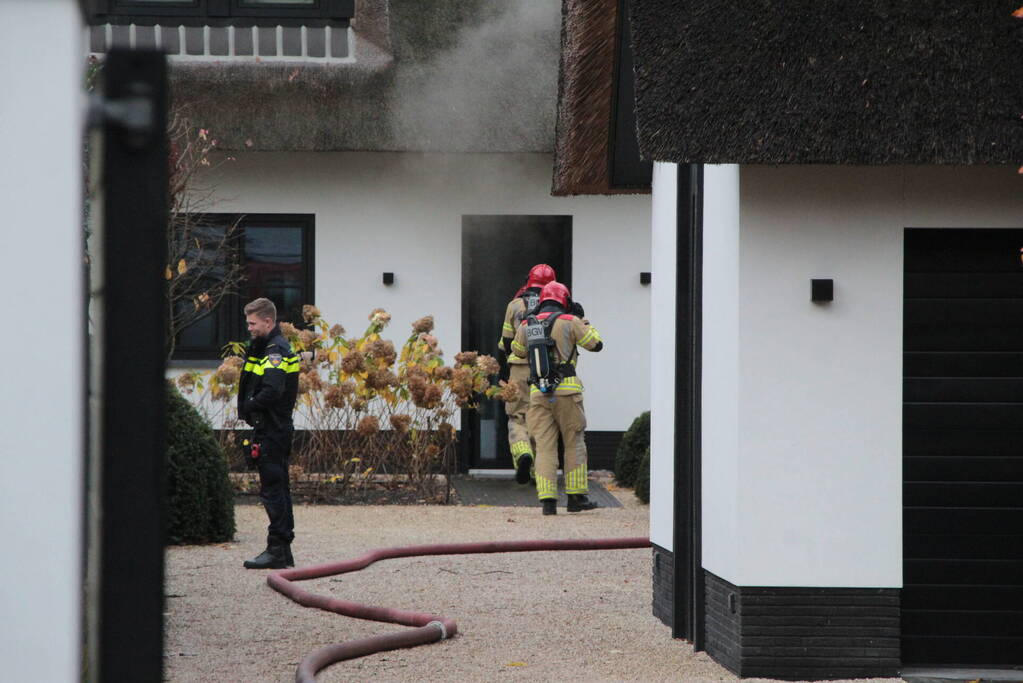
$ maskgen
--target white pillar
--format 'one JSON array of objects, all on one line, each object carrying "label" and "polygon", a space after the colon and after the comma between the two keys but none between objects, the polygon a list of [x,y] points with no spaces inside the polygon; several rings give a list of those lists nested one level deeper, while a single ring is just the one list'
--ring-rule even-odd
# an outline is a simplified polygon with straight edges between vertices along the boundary
[{"label": "white pillar", "polygon": [[0,405],[3,429],[0,445],[0,518],[6,523],[2,539],[7,555],[0,584],[0,609],[4,622],[0,637],[0,659],[5,680],[68,681],[81,680],[80,636],[83,421],[83,235],[81,213],[81,113],[84,66],[80,9],[74,0],[34,0],[0,3],[0,149],[0,199],[4,253],[0,274],[5,326],[0,336],[0,355],[3,359],[3,389]]}]

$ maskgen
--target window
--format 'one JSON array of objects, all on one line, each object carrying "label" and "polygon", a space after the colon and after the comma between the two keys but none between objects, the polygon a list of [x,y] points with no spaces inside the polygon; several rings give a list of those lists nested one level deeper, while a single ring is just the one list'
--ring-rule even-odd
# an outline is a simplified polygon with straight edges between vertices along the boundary
[{"label": "window", "polygon": [[210,26],[319,26],[348,27],[354,12],[355,0],[89,0],[89,24],[175,25]]},{"label": "window", "polygon": [[302,326],[302,305],[314,302],[313,280],[314,266],[314,215],[246,215],[242,216],[220,214],[205,217],[205,222],[214,226],[210,230],[223,230],[237,221],[238,227],[234,234],[235,252],[223,257],[239,259],[243,279],[236,292],[227,296],[214,312],[190,325],[179,334],[174,354],[176,360],[218,359],[223,345],[230,341],[244,341],[248,337],[244,321],[243,307],[249,301],[264,296],[271,299],[277,307],[279,321]]}]

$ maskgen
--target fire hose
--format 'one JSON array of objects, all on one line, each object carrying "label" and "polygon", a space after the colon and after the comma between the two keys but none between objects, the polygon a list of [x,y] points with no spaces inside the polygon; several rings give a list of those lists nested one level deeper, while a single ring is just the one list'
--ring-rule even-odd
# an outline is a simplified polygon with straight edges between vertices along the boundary
[{"label": "fire hose", "polygon": [[608,539],[574,539],[435,544],[376,549],[351,560],[276,571],[268,575],[267,582],[275,590],[298,604],[361,619],[400,624],[415,628],[403,632],[382,634],[323,647],[308,654],[300,663],[296,672],[296,682],[313,683],[317,673],[331,664],[379,652],[422,645],[452,637],[457,633],[457,624],[451,618],[425,613],[365,604],[314,594],[299,587],[295,582],[358,571],[381,560],[421,556],[544,551],[557,550],[602,550],[644,548],[651,545],[648,538],[612,538]]}]

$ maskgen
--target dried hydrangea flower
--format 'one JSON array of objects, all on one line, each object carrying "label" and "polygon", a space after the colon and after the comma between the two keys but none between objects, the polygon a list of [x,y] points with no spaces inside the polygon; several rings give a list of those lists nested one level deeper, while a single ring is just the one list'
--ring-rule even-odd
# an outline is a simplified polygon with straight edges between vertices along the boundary
[{"label": "dried hydrangea flower", "polygon": [[430,444],[426,446],[423,452],[424,456],[428,459],[434,459],[440,454],[441,450],[436,444]]},{"label": "dried hydrangea flower", "polygon": [[434,319],[432,315],[428,315],[419,319],[412,323],[412,328],[414,333],[427,333],[432,331],[434,327]]},{"label": "dried hydrangea flower", "polygon": [[450,367],[446,366],[442,366],[437,368],[434,372],[435,377],[440,380],[449,380],[453,378],[454,374],[454,369]]},{"label": "dried hydrangea flower", "polygon": [[518,385],[515,383],[511,383],[501,380],[499,384],[501,388],[500,392],[496,396],[501,400],[508,402],[513,402],[517,400],[520,394]]},{"label": "dried hydrangea flower", "polygon": [[318,335],[314,332],[310,330],[303,330],[298,333],[298,339],[307,349],[313,346],[318,339]]},{"label": "dried hydrangea flower", "polygon": [[345,393],[340,386],[334,385],[327,389],[324,400],[328,406],[337,409],[343,408],[345,404]]},{"label": "dried hydrangea flower", "polygon": [[191,393],[195,386],[195,377],[193,373],[185,373],[178,376],[176,380],[176,383],[179,389],[187,393]]},{"label": "dried hydrangea flower", "polygon": [[383,361],[388,366],[392,365],[397,359],[397,355],[393,343],[387,340],[376,340],[366,345],[365,350],[367,356]]},{"label": "dried hydrangea flower", "polygon": [[314,305],[307,304],[303,306],[302,311],[303,319],[308,323],[313,321],[321,317],[321,314],[318,308]]},{"label": "dried hydrangea flower", "polygon": [[346,332],[345,328],[340,324],[334,324],[329,330],[329,334],[331,337],[338,338],[342,337]]},{"label": "dried hydrangea flower", "polygon": [[410,416],[406,414],[394,414],[390,416],[390,422],[393,429],[402,434],[407,433],[409,430],[412,420]]},{"label": "dried hydrangea flower", "polygon": [[457,364],[464,365],[475,365],[479,353],[472,351],[462,351],[455,355],[454,359]]},{"label": "dried hydrangea flower", "polygon": [[487,375],[492,375],[500,373],[500,364],[494,357],[487,355],[480,355],[477,359],[476,363],[477,367]]},{"label": "dried hydrangea flower", "polygon": [[370,436],[379,431],[379,421],[377,417],[372,415],[367,415],[360,420],[356,428],[356,432],[361,436]]},{"label": "dried hydrangea flower", "polygon": [[368,318],[371,322],[385,325],[391,321],[391,315],[381,308],[375,308],[370,314]]},{"label": "dried hydrangea flower", "polygon": [[442,438],[447,442],[451,442],[455,440],[456,430],[449,422],[442,422],[438,427],[438,431]]},{"label": "dried hydrangea flower", "polygon": [[292,340],[298,337],[299,333],[298,329],[292,324],[287,322],[284,322],[279,325],[282,335],[291,340]]},{"label": "dried hydrangea flower", "polygon": [[239,381],[241,372],[238,366],[233,364],[230,364],[225,361],[217,369],[215,374],[219,382],[224,385],[231,386]]},{"label": "dried hydrangea flower", "polygon": [[365,358],[364,354],[356,350],[351,350],[342,358],[342,370],[348,374],[353,374],[361,372],[366,369],[365,362]]}]

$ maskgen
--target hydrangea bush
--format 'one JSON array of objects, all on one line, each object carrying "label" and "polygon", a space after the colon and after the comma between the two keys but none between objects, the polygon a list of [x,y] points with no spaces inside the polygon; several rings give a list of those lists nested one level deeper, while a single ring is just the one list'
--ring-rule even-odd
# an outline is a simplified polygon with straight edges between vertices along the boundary
[{"label": "hydrangea bush", "polygon": [[[351,337],[340,324],[329,324],[314,305],[303,308],[307,330],[282,322],[281,329],[295,352],[303,354],[295,416],[298,429],[292,460],[295,473],[336,493],[371,482],[411,486],[422,496],[437,496],[440,487],[449,492],[447,479],[454,466],[456,431],[451,421],[457,410],[475,408],[481,398],[516,399],[516,385],[492,381],[501,368],[496,358],[466,350],[455,355],[453,365],[446,365],[434,329],[432,315],[413,321],[410,334],[400,347],[380,336],[392,317],[382,309],[374,309],[369,316],[369,325],[361,335]],[[242,342],[232,342],[225,347],[227,357],[215,371],[186,373],[177,379],[179,388],[193,394],[199,408],[225,428],[221,435],[228,448],[241,437],[235,406],[244,350]],[[242,460],[241,450],[234,446],[238,462]]]}]

